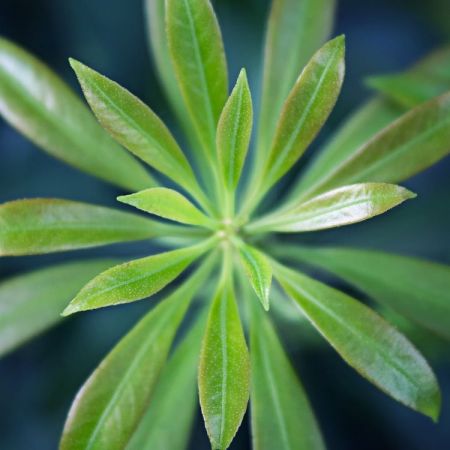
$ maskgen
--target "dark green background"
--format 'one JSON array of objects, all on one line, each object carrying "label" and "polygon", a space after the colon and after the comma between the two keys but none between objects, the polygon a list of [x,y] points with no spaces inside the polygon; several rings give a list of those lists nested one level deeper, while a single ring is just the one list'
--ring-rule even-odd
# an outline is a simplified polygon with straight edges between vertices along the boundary
[{"label": "dark green background", "polygon": [[[84,314],[55,329],[0,361],[0,450],[40,450],[55,449],[67,409],[77,389],[105,353],[149,305],[146,301],[137,304]],[[75,79],[67,63],[68,56],[77,58],[122,84],[147,102],[164,118],[170,122],[170,114],[158,85],[148,56],[141,0],[0,0],[0,34],[18,42],[44,59],[78,90]],[[316,349],[298,345],[296,339],[289,339],[288,346],[304,380],[330,450],[401,450],[442,450],[450,448],[450,358],[443,357],[433,363],[443,390],[443,412],[439,425],[396,404],[359,377],[327,347]],[[450,40],[450,0],[413,1],[409,0],[340,0],[335,34],[345,33],[347,37],[347,77],[340,100],[318,141],[323,140],[344,116],[371,94],[362,83],[364,76],[403,69],[426,53]],[[450,263],[450,161],[449,157],[440,164],[406,183],[419,197],[385,216],[341,230],[308,235],[303,240],[323,243],[336,242],[388,249]],[[0,201],[39,196],[61,197],[114,206],[117,190],[45,156],[0,120]],[[233,81],[242,65],[248,69],[255,97],[259,81],[262,39],[268,2],[260,0],[222,0],[215,2],[223,30]],[[130,255],[147,251],[140,244],[71,254],[0,259],[0,279],[19,272],[77,256],[100,254]],[[192,440],[192,449],[209,448],[200,420]],[[231,449],[249,449],[248,433],[244,425]]]}]

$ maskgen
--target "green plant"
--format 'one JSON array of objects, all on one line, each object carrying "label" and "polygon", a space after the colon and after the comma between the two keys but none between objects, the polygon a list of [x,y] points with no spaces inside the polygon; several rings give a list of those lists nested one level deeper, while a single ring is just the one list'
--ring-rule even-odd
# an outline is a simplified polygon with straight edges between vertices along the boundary
[{"label": "green plant", "polygon": [[[157,293],[196,263],[196,269],[145,317],[117,344],[83,386],[72,405],[61,440],[60,449],[102,449],[185,448],[195,407],[195,382],[199,360],[198,381],[200,402],[212,448],[227,449],[240,425],[250,397],[253,444],[256,449],[323,449],[324,443],[304,391],[285,353],[269,317],[272,277],[300,311],[351,366],[394,399],[436,420],[441,407],[437,379],[421,354],[399,331],[366,305],[285,265],[289,261],[327,269],[426,329],[450,338],[450,268],[424,261],[366,250],[299,247],[278,239],[275,233],[316,231],[355,223],[379,215],[416,195],[396,184],[429,167],[450,152],[450,99],[449,50],[433,55],[405,74],[370,80],[383,94],[355,113],[313,162],[278,207],[267,212],[263,201],[271,189],[292,169],[321,128],[336,103],[344,76],[344,38],[340,36],[321,46],[332,28],[333,0],[273,0],[266,43],[263,92],[250,175],[244,190],[241,178],[252,134],[253,105],[244,69],[229,96],[226,60],[219,28],[209,0],[147,0],[153,51],[162,83],[191,144],[195,171],[167,128],[147,106],[122,87],[79,62],[70,60],[88,103],[108,136],[72,92],[45,66],[15,44],[0,39],[0,112],[9,122],[50,154],[135,194],[118,196],[119,201],[177,224],[92,205],[57,199],[20,200],[0,205],[0,255],[41,254],[153,238],[177,249],[119,264],[113,260],[88,260],[45,269],[3,283],[0,287],[0,350],[3,354],[57,321],[64,304],[73,297],[62,315],[140,300]],[[169,357],[176,332],[196,296],[208,299],[190,332]],[[163,186],[131,156],[135,155],[190,196]],[[274,302],[283,302],[277,285]],[[243,328],[251,341],[249,353]]]}]

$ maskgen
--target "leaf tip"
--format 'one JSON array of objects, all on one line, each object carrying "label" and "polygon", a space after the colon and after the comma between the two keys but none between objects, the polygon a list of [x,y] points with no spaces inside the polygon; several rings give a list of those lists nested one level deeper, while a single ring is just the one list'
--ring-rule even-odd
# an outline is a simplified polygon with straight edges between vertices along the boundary
[{"label": "leaf tip", "polygon": [[62,312],[60,315],[63,317],[67,317],[71,315],[80,311],[79,307],[71,302]]}]

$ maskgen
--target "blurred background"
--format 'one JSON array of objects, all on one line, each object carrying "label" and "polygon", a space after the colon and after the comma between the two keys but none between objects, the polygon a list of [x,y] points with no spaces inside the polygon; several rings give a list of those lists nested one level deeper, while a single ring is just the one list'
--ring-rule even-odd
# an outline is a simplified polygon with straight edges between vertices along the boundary
[{"label": "blurred background", "polygon": [[[136,304],[83,314],[46,333],[0,361],[0,450],[45,450],[56,449],[66,412],[78,388],[109,349],[149,306],[145,301]],[[78,91],[78,86],[67,62],[69,56],[75,57],[125,86],[149,104],[156,112],[170,123],[172,119],[158,84],[148,54],[142,0],[0,0],[0,34],[17,42],[43,59]],[[308,392],[330,449],[335,450],[430,450],[450,449],[450,349],[423,349],[432,361],[443,391],[443,411],[439,424],[410,411],[386,397],[348,368],[332,350],[314,340],[308,345],[292,324],[287,335],[286,344]],[[319,140],[323,140],[351,110],[363,102],[372,93],[363,84],[364,77],[400,70],[407,67],[428,52],[450,42],[450,1],[445,0],[339,0],[335,34],[345,33],[347,37],[347,76],[340,100]],[[349,244],[390,250],[423,257],[450,264],[450,159],[448,158],[405,184],[420,196],[385,216],[341,230],[307,235],[307,242]],[[60,197],[114,206],[118,191],[45,155],[0,119],[0,202],[26,197]],[[216,0],[215,4],[223,30],[230,66],[230,79],[234,82],[240,67],[247,67],[255,97],[260,82],[261,53],[268,0]],[[68,254],[0,259],[0,281],[20,272],[83,255],[133,255],[144,251],[141,244]],[[199,415],[192,439],[191,449],[209,448]],[[230,449],[250,449],[246,422]]]}]

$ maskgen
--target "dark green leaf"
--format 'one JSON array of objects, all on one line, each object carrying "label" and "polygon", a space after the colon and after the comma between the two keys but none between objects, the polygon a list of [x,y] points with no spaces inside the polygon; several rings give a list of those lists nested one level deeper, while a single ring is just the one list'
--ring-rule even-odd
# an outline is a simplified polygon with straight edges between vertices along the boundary
[{"label": "dark green leaf", "polygon": [[119,262],[112,259],[88,260],[73,262],[38,270],[8,279],[0,283],[0,357],[19,346],[31,338],[61,321],[61,312],[67,304],[84,284],[97,274]]},{"label": "dark green leaf", "polygon": [[200,402],[207,430],[213,450],[225,450],[230,444],[241,423],[246,410],[249,397],[250,381],[250,365],[248,352],[241,324],[232,286],[228,284],[219,288],[211,308],[201,350],[199,372],[199,384]]},{"label": "dark green leaf", "polygon": [[57,199],[30,199],[13,201],[0,205],[0,255],[20,255],[45,253],[91,247],[121,242],[145,239],[153,237],[161,233],[162,227],[151,220],[112,209],[73,201]]},{"label": "dark green leaf", "polygon": [[254,290],[266,311],[269,311],[269,297],[272,278],[272,268],[269,260],[262,252],[248,245],[244,244],[239,249],[242,262],[247,276]]},{"label": "dark green leaf", "polygon": [[316,450],[325,448],[318,426],[303,388],[294,371],[271,324],[264,314],[253,308],[253,313],[251,325],[251,350],[252,384],[251,397],[251,418],[253,445],[253,450],[272,450],[276,449],[291,450]]},{"label": "dark green leaf", "polygon": [[127,450],[156,450],[160,449],[183,450],[187,448],[198,401],[196,385],[198,362],[201,340],[204,329],[204,315],[202,317],[180,344],[162,372],[151,399],[150,405],[146,412],[126,449]]},{"label": "dark green leaf", "polygon": [[159,291],[176,278],[192,263],[210,248],[212,241],[210,240],[193,246],[154,255],[134,260],[114,267],[102,273],[93,279],[80,291],[63,312],[66,316],[77,312],[136,301],[151,296]]},{"label": "dark green leaf", "polygon": [[301,310],[318,330],[329,342],[349,365],[356,369],[360,374],[398,401],[436,420],[439,414],[441,401],[440,391],[434,374],[424,358],[408,340],[368,307],[343,293],[307,277],[284,268],[278,268],[277,277],[288,295],[297,303]]},{"label": "dark green leaf", "polygon": [[287,256],[308,264],[314,265],[334,273],[378,301],[423,326],[450,339],[450,267],[419,259],[401,256],[375,251],[346,248],[289,248]]},{"label": "dark green leaf", "polygon": [[250,232],[276,231],[281,232],[301,232],[328,229],[360,222],[381,214],[404,202],[404,201],[416,197],[414,193],[400,186],[382,183],[362,183],[339,188],[326,192],[296,206],[269,215],[247,226]]},{"label": "dark green leaf", "polygon": [[89,378],[79,392],[70,410],[64,429],[59,450],[121,450],[127,445],[138,422],[144,413],[166,359],[176,331],[188,307],[191,300],[210,272],[211,264],[208,260],[182,287],[151,311],[125,336],[107,356]]},{"label": "dark green leaf", "polygon": [[168,188],[152,188],[125,196],[118,197],[119,201],[136,207],[141,210],[175,221],[187,224],[211,227],[213,222],[193,205],[188,199],[176,191]]},{"label": "dark green leaf", "polygon": [[88,109],[64,82],[45,65],[29,53],[5,39],[0,38],[0,114],[13,126],[37,145],[53,156],[81,170],[132,191],[152,186],[154,182],[141,165],[115,143],[98,124]]},{"label": "dark green leaf", "polygon": [[261,113],[259,124],[258,147],[262,156],[268,151],[274,135],[277,120],[279,116],[284,102],[295,82],[299,74],[313,55],[322,45],[331,33],[335,6],[335,0],[273,0],[269,21],[265,47],[264,74]]},{"label": "dark green leaf", "polygon": [[227,97],[228,87],[226,62],[221,34],[214,12],[209,0],[166,0],[166,11],[167,33],[170,52],[176,75],[194,128],[203,147],[204,154],[208,158],[214,157],[216,126]]}]

